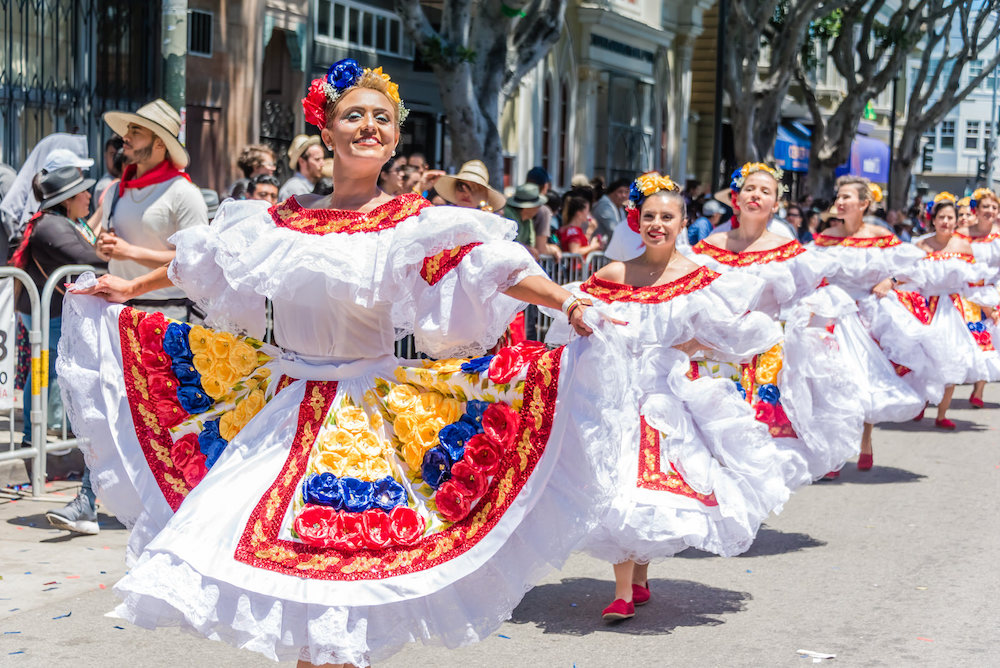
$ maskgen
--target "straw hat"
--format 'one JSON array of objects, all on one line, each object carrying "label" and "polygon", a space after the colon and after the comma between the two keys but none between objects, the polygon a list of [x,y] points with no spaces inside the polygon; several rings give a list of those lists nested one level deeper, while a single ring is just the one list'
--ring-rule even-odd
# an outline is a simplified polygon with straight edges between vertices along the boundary
[{"label": "straw hat", "polygon": [[47,209],[68,199],[83,191],[91,188],[97,182],[93,179],[84,178],[81,169],[73,166],[66,166],[50,171],[42,171],[38,181],[38,184],[43,196],[40,206],[42,210]]},{"label": "straw hat", "polygon": [[822,222],[826,222],[830,220],[830,219],[839,218],[839,215],[835,204],[831,205],[829,209],[819,214]]},{"label": "straw hat", "polygon": [[485,188],[487,192],[487,202],[494,211],[498,211],[504,207],[507,201],[503,195],[489,185],[489,173],[485,164],[479,160],[472,160],[463,164],[456,175],[444,175],[438,178],[434,185],[434,189],[446,200],[453,203],[456,201],[456,182],[461,181],[476,184]]},{"label": "straw hat", "polygon": [[311,135],[301,134],[294,137],[288,150],[289,164],[290,168],[294,171],[298,169],[298,162],[303,153],[311,146],[317,146],[321,145],[321,139],[319,135]]},{"label": "straw hat", "polygon": [[137,109],[136,113],[114,111],[106,112],[103,117],[106,124],[118,135],[124,137],[127,133],[127,128],[130,123],[143,127],[152,131],[166,146],[168,154],[173,165],[179,169],[185,168],[189,163],[189,156],[179,140],[180,122],[180,116],[177,111],[162,99],[157,99]]}]

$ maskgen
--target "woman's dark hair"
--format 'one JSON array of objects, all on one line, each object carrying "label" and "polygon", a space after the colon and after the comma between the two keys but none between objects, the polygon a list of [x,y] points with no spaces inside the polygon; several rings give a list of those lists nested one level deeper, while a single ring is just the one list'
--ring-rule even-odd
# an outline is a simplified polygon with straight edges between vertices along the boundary
[{"label": "woman's dark hair", "polygon": [[262,184],[269,185],[279,188],[280,186],[279,181],[272,175],[261,174],[249,179],[246,189],[247,194],[253,194],[257,186]]},{"label": "woman's dark hair", "polygon": [[576,214],[590,206],[589,200],[578,196],[568,196],[564,202],[563,207],[562,223],[565,225],[571,223]]},{"label": "woman's dark hair", "polygon": [[330,195],[334,189],[332,179],[324,177],[319,179],[315,185],[313,190],[313,194],[324,196]]},{"label": "woman's dark hair", "polygon": [[955,203],[950,201],[942,201],[933,206],[931,214],[931,222],[933,222],[937,217],[942,210],[949,207],[953,209],[957,220],[958,211]]}]

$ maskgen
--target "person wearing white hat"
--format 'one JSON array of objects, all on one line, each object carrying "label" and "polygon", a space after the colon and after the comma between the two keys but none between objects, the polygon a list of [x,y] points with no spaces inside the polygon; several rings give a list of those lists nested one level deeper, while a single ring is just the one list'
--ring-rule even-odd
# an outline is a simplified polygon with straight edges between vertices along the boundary
[{"label": "person wearing white hat", "polygon": [[468,208],[476,208],[496,212],[500,212],[506,204],[506,198],[489,185],[489,173],[485,164],[479,160],[472,160],[463,164],[456,175],[446,175],[439,177],[433,188],[448,202],[453,205]]},{"label": "person wearing white hat", "polygon": [[322,176],[322,172],[324,164],[324,152],[319,135],[309,135],[301,134],[294,138],[288,150],[289,164],[291,169],[296,170],[294,175],[283,184],[279,192],[279,201],[283,201],[291,196],[312,193],[315,186]]},{"label": "person wearing white hat", "polygon": [[[158,99],[133,112],[106,112],[104,119],[108,126],[121,137],[127,165],[117,187],[106,197],[101,207],[102,232],[97,245],[98,253],[109,260],[109,273],[128,279],[143,275],[151,269],[166,265],[174,258],[175,250],[169,239],[176,231],[209,223],[207,206],[199,190],[182,170],[189,163],[189,156],[179,140],[180,115],[162,99]],[[148,310],[161,311],[174,318],[190,317],[190,303],[179,288],[171,287],[146,294],[135,306]]]}]

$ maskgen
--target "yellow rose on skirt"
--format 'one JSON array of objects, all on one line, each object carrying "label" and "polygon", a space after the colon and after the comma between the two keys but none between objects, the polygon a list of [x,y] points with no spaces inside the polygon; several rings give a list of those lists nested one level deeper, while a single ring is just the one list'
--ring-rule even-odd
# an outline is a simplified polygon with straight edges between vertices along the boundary
[{"label": "yellow rose on skirt", "polygon": [[411,410],[418,401],[419,392],[414,386],[407,384],[397,384],[392,387],[386,397],[386,403],[391,411],[398,414]]},{"label": "yellow rose on skirt", "polygon": [[237,341],[236,337],[232,333],[224,332],[215,332],[209,347],[211,352],[214,357],[228,360],[230,354]]},{"label": "yellow rose on skirt", "polygon": [[369,429],[369,425],[367,417],[363,410],[354,406],[345,406],[336,411],[336,422],[339,427],[355,434],[362,431]]},{"label": "yellow rose on skirt", "polygon": [[254,348],[242,341],[236,341],[233,345],[228,357],[228,361],[230,365],[239,376],[246,376],[250,374],[258,364],[257,352]]},{"label": "yellow rose on skirt", "polygon": [[189,335],[189,344],[194,355],[207,352],[211,339],[211,332],[207,329],[199,325],[192,325]]}]

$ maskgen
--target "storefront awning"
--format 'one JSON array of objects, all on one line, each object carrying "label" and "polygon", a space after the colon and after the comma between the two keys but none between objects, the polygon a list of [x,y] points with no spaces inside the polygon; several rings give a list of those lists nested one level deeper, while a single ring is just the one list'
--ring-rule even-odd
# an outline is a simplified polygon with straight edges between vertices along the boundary
[{"label": "storefront awning", "polygon": [[836,169],[835,174],[839,176],[846,174],[865,177],[876,183],[888,183],[890,152],[888,145],[874,138],[859,135],[853,140],[848,162]]},{"label": "storefront awning", "polygon": [[811,143],[808,138],[808,130],[803,134],[796,128],[790,128],[783,125],[778,125],[774,151],[776,165],[785,171],[794,172],[806,172],[808,168]]}]

